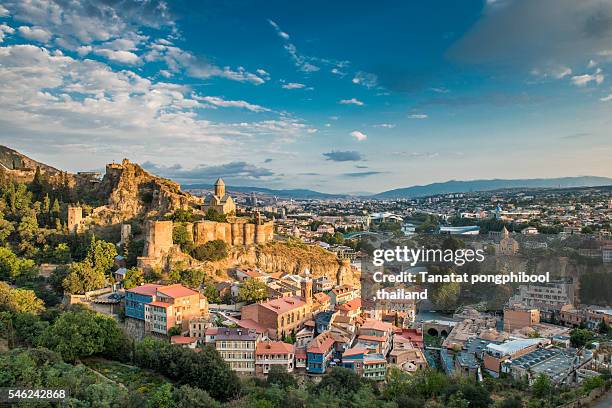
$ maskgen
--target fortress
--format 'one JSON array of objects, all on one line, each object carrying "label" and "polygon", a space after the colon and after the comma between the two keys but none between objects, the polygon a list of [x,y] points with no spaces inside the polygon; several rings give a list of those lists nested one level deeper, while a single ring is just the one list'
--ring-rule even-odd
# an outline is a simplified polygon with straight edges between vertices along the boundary
[{"label": "fortress", "polygon": [[[186,224],[187,229],[191,231],[196,246],[202,245],[212,240],[220,240],[231,246],[262,244],[273,240],[274,226],[273,222],[264,222],[258,214],[254,224],[246,218],[229,217],[227,222],[218,222],[206,220]],[[146,228],[145,243],[143,256],[138,258],[138,267],[146,269],[164,266],[164,256],[168,255],[174,246],[172,237],[173,227],[173,221],[148,221]]]}]

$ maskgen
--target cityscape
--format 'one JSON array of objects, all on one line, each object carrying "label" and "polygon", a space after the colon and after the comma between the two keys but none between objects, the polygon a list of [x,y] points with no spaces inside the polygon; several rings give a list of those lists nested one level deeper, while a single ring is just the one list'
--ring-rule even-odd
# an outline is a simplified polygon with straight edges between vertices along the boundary
[{"label": "cityscape", "polygon": [[607,74],[612,66],[612,3],[608,0],[495,0],[387,2],[173,1],[153,0],[0,0],[0,407],[147,408],[612,408],[612,92]]}]

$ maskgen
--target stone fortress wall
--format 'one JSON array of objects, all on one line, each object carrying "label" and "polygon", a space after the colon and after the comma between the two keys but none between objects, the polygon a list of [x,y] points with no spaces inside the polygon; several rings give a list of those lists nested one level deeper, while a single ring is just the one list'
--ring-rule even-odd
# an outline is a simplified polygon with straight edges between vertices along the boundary
[{"label": "stone fortress wall", "polygon": [[[220,240],[231,246],[262,244],[273,240],[274,226],[273,222],[263,222],[259,219],[257,223],[250,223],[246,218],[231,218],[226,222],[218,222],[205,220],[187,224],[187,227],[191,229],[195,245],[198,246],[214,240]],[[164,256],[170,252],[174,245],[172,237],[173,227],[173,221],[149,221],[146,226],[145,241],[143,256],[138,258],[138,267],[146,269],[154,267],[162,267],[164,263]]]}]

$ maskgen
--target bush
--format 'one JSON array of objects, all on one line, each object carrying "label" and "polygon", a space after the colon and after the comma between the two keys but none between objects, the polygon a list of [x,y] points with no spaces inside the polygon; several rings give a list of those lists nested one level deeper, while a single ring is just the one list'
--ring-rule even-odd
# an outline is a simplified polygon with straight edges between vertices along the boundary
[{"label": "bush", "polygon": [[224,241],[220,240],[214,240],[208,242],[193,249],[191,253],[191,256],[198,260],[203,261],[216,261],[224,259],[228,256],[228,249],[227,245]]}]

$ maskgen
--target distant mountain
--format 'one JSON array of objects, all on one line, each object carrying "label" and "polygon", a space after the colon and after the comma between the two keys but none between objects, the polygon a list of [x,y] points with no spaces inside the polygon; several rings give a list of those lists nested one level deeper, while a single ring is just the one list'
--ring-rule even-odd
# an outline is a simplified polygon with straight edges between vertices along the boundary
[{"label": "distant mountain", "polygon": [[371,198],[385,199],[398,198],[411,198],[420,197],[438,194],[453,193],[462,193],[474,191],[484,191],[513,188],[562,188],[585,187],[612,185],[612,178],[592,176],[553,178],[545,179],[541,178],[535,179],[500,179],[480,180],[462,181],[452,180],[450,181],[390,190],[373,195]]},{"label": "distant mountain", "polygon": [[[307,189],[274,189],[259,187],[237,186],[228,186],[226,190],[235,192],[246,193],[255,192],[275,196],[282,198],[307,199],[334,199],[351,197],[347,194],[329,194]],[[181,187],[186,190],[203,189],[212,189],[214,185],[208,184],[185,184]]]}]

